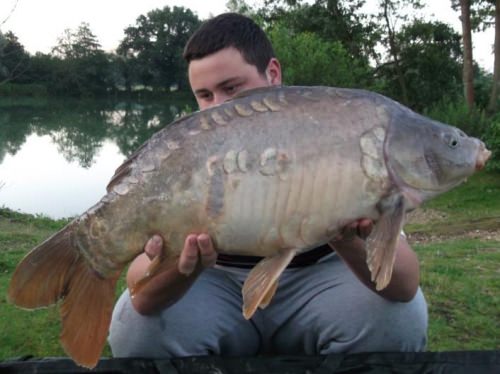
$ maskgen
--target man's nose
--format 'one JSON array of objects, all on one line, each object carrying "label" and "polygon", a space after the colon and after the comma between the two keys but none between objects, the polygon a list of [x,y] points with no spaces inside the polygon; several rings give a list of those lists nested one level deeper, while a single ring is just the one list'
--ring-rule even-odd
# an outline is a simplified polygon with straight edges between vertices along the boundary
[{"label": "man's nose", "polygon": [[212,106],[218,105],[223,103],[231,98],[229,95],[221,93],[214,95],[214,99],[212,103]]}]

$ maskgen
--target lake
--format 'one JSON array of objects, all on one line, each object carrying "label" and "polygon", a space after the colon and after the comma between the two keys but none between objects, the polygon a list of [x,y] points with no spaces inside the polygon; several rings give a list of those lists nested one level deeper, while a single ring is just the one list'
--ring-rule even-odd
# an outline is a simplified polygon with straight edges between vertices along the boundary
[{"label": "lake", "polygon": [[16,99],[0,98],[0,207],[5,207],[24,213],[41,214],[54,218],[70,217],[81,214],[100,199],[106,192],[105,188],[118,166],[136,149],[153,134],[172,121],[183,109],[196,107],[195,101],[187,99],[171,99],[139,101],[97,101],[69,99]]}]

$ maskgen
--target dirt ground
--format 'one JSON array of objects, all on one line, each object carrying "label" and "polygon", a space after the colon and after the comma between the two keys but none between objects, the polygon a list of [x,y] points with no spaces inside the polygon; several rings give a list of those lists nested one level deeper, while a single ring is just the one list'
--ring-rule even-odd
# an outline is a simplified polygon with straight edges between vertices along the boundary
[{"label": "dirt ground", "polygon": [[[478,239],[492,241],[500,241],[500,225],[494,228],[490,227],[486,229],[479,227],[482,225],[477,225],[478,228],[461,230],[457,232],[457,230],[451,230],[452,232],[443,233],[441,229],[439,233],[417,232],[407,234],[409,243],[415,244],[458,239]],[[448,217],[445,213],[430,209],[418,209],[408,214],[407,219],[407,224],[426,224],[432,222],[436,222],[436,224],[443,226],[448,218]]]}]

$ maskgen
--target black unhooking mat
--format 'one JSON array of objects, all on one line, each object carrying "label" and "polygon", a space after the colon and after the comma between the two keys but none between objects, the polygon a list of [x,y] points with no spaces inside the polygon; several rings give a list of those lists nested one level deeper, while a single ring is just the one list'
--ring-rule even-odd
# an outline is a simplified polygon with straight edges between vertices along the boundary
[{"label": "black unhooking mat", "polygon": [[199,374],[314,374],[347,373],[446,373],[454,374],[500,373],[500,351],[454,351],[452,352],[390,353],[338,354],[324,356],[287,356],[235,357],[229,358],[212,356],[162,360],[133,358],[119,359],[101,359],[97,367],[91,370],[76,366],[69,358],[26,358],[7,360],[0,363],[0,373],[108,373],[119,374],[132,373]]}]

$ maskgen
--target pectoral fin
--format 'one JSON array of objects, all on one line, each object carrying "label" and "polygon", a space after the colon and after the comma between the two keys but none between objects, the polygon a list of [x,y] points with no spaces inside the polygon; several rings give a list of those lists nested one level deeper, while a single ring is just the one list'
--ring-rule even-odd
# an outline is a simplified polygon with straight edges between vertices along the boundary
[{"label": "pectoral fin", "polygon": [[382,200],[379,204],[381,215],[372,232],[367,239],[366,243],[367,259],[367,264],[371,274],[371,280],[376,283],[376,289],[380,291],[386,287],[390,281],[394,264],[398,239],[404,223],[404,216],[406,209],[406,202],[403,195],[397,194]]},{"label": "pectoral fin", "polygon": [[133,298],[155,275],[165,270],[177,265],[176,260],[170,256],[166,255],[173,252],[167,250],[164,244],[164,247],[160,254],[158,255],[152,260],[145,273],[135,284],[130,290],[130,293]]},{"label": "pectoral fin", "polygon": [[265,309],[269,304],[274,296],[278,287],[278,285],[279,281],[277,279],[271,286],[260,303],[259,306],[261,309]]},{"label": "pectoral fin", "polygon": [[275,256],[265,258],[259,262],[249,274],[245,282],[242,290],[243,300],[243,314],[246,319],[250,319],[260,305],[263,308],[267,306],[273,297],[278,285],[278,278],[293,258],[296,253],[297,249],[287,249],[281,251]]}]

